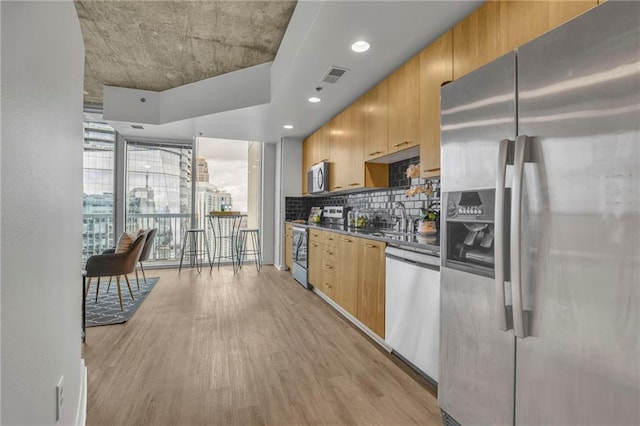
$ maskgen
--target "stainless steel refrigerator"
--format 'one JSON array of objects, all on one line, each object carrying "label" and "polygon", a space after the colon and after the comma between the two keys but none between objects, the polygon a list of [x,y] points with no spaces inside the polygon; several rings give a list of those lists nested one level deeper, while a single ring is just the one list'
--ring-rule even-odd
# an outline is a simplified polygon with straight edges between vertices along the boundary
[{"label": "stainless steel refrigerator", "polygon": [[640,424],[640,2],[609,1],[442,89],[442,212],[441,318],[438,399],[446,424],[585,425]]}]

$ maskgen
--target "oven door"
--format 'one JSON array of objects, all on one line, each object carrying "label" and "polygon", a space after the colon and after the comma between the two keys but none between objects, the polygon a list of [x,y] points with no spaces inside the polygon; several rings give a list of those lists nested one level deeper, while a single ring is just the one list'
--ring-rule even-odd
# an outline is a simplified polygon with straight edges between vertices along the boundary
[{"label": "oven door", "polygon": [[293,226],[293,278],[306,288],[310,288],[307,281],[307,270],[308,230],[305,228]]},{"label": "oven door", "polygon": [[295,227],[293,229],[293,261],[297,264],[307,270],[307,228]]}]

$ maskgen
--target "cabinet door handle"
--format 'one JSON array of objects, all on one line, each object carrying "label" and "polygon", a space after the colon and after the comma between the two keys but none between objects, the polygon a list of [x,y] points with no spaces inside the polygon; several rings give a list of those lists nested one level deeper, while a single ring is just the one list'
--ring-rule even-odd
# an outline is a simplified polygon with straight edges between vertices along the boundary
[{"label": "cabinet door handle", "polygon": [[328,288],[332,288],[334,287],[330,285],[324,282],[323,281],[323,285]]},{"label": "cabinet door handle", "polygon": [[403,142],[396,144],[391,147],[395,147],[393,148],[398,147],[399,147],[399,146],[404,144],[406,142]]},{"label": "cabinet door handle", "polygon": [[367,154],[369,155],[367,156],[371,156],[375,155],[380,154],[383,152],[381,151],[376,151],[372,153]]},{"label": "cabinet door handle", "polygon": [[327,265],[323,265],[323,268],[326,269],[333,269],[333,266]]},{"label": "cabinet door handle", "polygon": [[376,245],[363,243],[360,245],[370,248],[377,248],[377,246]]},{"label": "cabinet door handle", "polygon": [[342,189],[342,186],[336,186],[332,189]]},{"label": "cabinet door handle", "polygon": [[333,254],[333,252],[325,250],[325,253],[328,254]]},{"label": "cabinet door handle", "polygon": [[357,182],[356,182],[354,183],[350,183],[349,186],[357,186],[361,184]]},{"label": "cabinet door handle", "polygon": [[440,168],[433,168],[429,169],[423,169],[424,172],[431,172],[440,170]]}]

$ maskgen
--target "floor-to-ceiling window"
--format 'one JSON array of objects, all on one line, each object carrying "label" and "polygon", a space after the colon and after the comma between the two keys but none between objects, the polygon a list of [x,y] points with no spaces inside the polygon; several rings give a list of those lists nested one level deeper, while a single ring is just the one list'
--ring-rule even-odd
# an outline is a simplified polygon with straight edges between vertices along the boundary
[{"label": "floor-to-ceiling window", "polygon": [[[258,228],[260,219],[261,163],[262,143],[245,141],[208,138],[200,137],[197,144],[196,185],[195,216],[196,226],[208,230],[208,216],[211,211],[218,211],[222,210],[239,212],[246,215],[242,220],[241,228]],[[230,240],[224,239],[218,242],[223,246],[217,248],[224,258],[230,256]],[[229,234],[230,229],[223,229],[222,233]],[[251,250],[251,239],[247,249]],[[212,246],[214,241],[209,241]]]},{"label": "floor-to-ceiling window", "polygon": [[93,254],[100,254],[104,250],[114,246],[114,167],[115,133],[113,128],[105,123],[93,121],[84,121],[83,188],[83,261]]},{"label": "floor-to-ceiling window", "polygon": [[[208,216],[211,211],[232,210],[244,213],[242,227],[259,228],[261,206],[261,165],[262,143],[202,138],[198,138],[196,163],[192,165],[194,144],[190,142],[142,141],[128,140],[117,135],[113,128],[106,123],[86,118],[84,122],[84,207],[83,260],[114,246],[120,231],[136,232],[140,229],[154,228],[158,230],[149,261],[164,263],[176,262],[180,257],[185,230],[191,228],[205,228],[211,236]],[[230,255],[229,239],[222,255]]]},{"label": "floor-to-ceiling window", "polygon": [[192,204],[192,146],[183,144],[157,143],[128,141],[126,147],[126,231],[136,231],[140,229],[154,228],[158,230],[150,260],[174,260],[179,258],[184,231],[190,227]]}]

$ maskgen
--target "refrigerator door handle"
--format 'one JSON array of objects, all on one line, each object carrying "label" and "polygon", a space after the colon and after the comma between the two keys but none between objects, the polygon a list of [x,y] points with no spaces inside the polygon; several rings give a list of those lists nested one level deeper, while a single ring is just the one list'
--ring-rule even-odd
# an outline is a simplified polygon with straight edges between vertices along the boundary
[{"label": "refrigerator door handle", "polygon": [[521,224],[523,180],[523,175],[525,159],[529,137],[525,135],[516,136],[514,159],[513,184],[511,198],[511,208],[510,253],[511,269],[510,273],[512,288],[513,318],[514,331],[517,338],[526,338],[525,321],[525,316],[522,301],[521,257],[521,240],[520,236]]},{"label": "refrigerator door handle", "polygon": [[495,207],[495,224],[494,229],[495,234],[494,243],[495,265],[495,299],[498,324],[499,329],[505,331],[512,329],[506,316],[508,315],[505,298],[505,258],[504,235],[504,208],[506,187],[505,186],[505,179],[509,148],[513,141],[508,139],[504,139],[499,142],[496,182]]}]

